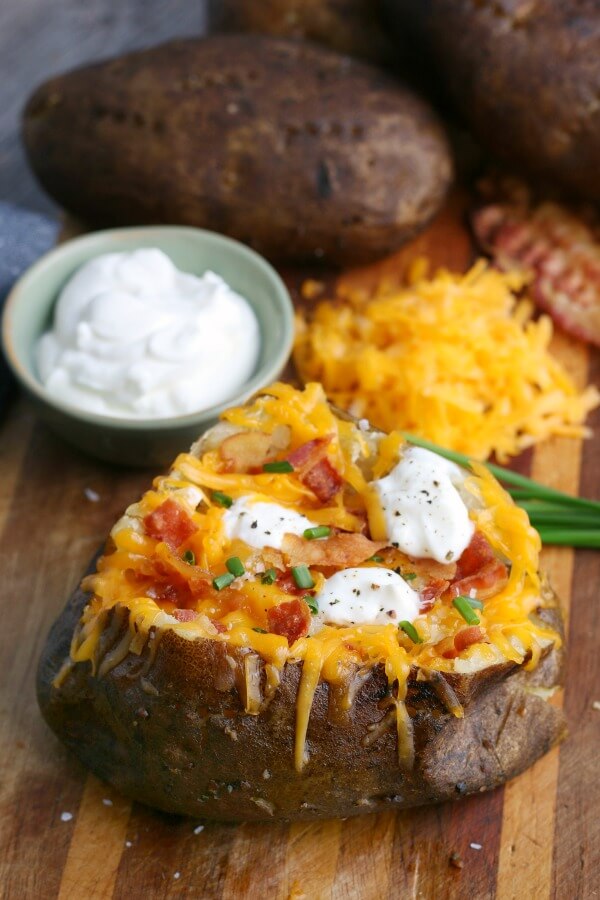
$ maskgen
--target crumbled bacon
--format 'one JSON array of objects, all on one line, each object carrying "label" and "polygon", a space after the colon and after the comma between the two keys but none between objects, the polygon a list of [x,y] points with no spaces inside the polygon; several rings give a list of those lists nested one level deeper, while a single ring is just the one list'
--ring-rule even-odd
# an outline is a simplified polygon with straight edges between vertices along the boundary
[{"label": "crumbled bacon", "polygon": [[457,562],[456,572],[453,581],[462,579],[467,576],[471,575],[496,558],[493,548],[485,536],[480,532],[476,531],[473,536],[469,544],[462,554]]},{"label": "crumbled bacon", "polygon": [[454,638],[454,646],[458,654],[473,644],[483,641],[485,636],[484,631],[478,626],[470,626],[458,632]]},{"label": "crumbled bacon", "polygon": [[172,549],[176,549],[197,531],[197,527],[187,512],[176,502],[169,497],[151,513],[146,516],[143,521],[146,533],[150,536],[169,545]]},{"label": "crumbled bacon", "polygon": [[343,483],[343,479],[327,458],[324,458],[318,463],[304,474],[301,479],[306,486],[310,488],[319,500],[324,503],[332,499],[339,491]]},{"label": "crumbled bacon", "polygon": [[315,465],[325,456],[327,447],[331,440],[330,436],[311,440],[301,445],[295,450],[288,455],[288,460],[293,466],[296,471],[301,474]]},{"label": "crumbled bacon", "polygon": [[329,566],[340,568],[345,568],[359,565],[385,546],[385,543],[373,542],[360,533],[340,533],[324,539],[308,541],[296,535],[286,534],[283,539],[282,550],[288,559],[290,565]]},{"label": "crumbled bacon", "polygon": [[477,210],[473,217],[473,229],[477,240],[498,267],[504,271],[517,268],[525,269],[533,278],[532,293],[534,301],[552,316],[559,326],[576,337],[600,345],[600,240],[597,233],[581,218],[560,205],[547,202],[535,205],[526,197],[509,197],[508,201],[494,202]]},{"label": "crumbled bacon", "polygon": [[305,443],[299,447],[288,456],[288,460],[293,466],[299,478],[315,495],[323,503],[328,502],[337,494],[343,483],[343,479],[325,455],[327,447],[331,440],[330,436],[323,438],[318,438]]},{"label": "crumbled bacon", "polygon": [[191,609],[182,608],[174,609],[171,615],[180,622],[188,622],[192,621],[197,618],[198,614],[197,612]]},{"label": "crumbled bacon", "polygon": [[476,595],[480,599],[484,599],[500,591],[508,579],[508,570],[506,565],[498,558],[486,537],[480,531],[475,533],[469,545],[458,560],[456,574],[450,586],[450,593],[451,597]]},{"label": "crumbled bacon", "polygon": [[445,593],[450,583],[449,581],[440,579],[432,579],[420,592],[420,612],[422,613],[431,609],[435,603],[435,601]]},{"label": "crumbled bacon", "polygon": [[227,631],[227,627],[221,622],[219,620],[211,619],[211,623],[219,633],[223,633]]},{"label": "crumbled bacon", "polygon": [[286,637],[291,644],[298,639],[305,636],[308,632],[311,620],[311,614],[307,604],[302,599],[292,599],[269,609],[267,615],[269,631]]}]

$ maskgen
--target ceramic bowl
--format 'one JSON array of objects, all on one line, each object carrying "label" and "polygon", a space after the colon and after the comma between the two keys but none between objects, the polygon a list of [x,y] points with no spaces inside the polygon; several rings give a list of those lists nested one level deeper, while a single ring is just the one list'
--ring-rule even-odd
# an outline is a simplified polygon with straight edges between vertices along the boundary
[{"label": "ceramic bowl", "polygon": [[[5,354],[12,371],[35,405],[40,416],[67,441],[101,459],[128,465],[165,466],[180,452],[186,450],[201,433],[216,421],[221,410],[242,403],[258,390],[275,380],[285,366],[293,343],[293,308],[289,294],[279,275],[265,259],[242,243],[206,230],[173,226],[148,226],[100,231],[67,241],[44,256],[18,280],[7,299],[3,318],[2,337]],[[160,419],[126,419],[79,410],[50,395],[38,378],[34,358],[34,349],[40,335],[50,327],[54,305],[62,287],[81,265],[100,254],[138,249],[157,246],[168,255],[179,269],[200,276],[209,268],[221,275],[230,286],[249,301],[259,321],[261,336],[260,356],[254,372],[242,389],[224,403],[192,414]]]}]

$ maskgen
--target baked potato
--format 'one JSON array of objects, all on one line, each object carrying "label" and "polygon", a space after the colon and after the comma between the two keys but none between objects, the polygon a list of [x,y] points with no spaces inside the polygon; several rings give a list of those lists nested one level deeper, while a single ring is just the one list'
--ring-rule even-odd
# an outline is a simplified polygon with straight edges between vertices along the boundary
[{"label": "baked potato", "polygon": [[233,408],[115,524],[103,554],[54,625],[40,660],[37,685],[41,711],[56,734],[91,770],[130,797],[169,812],[223,820],[313,819],[431,803],[493,788],[522,771],[565,735],[563,714],[547,700],[561,679],[563,648],[561,617],[555,596],[537,573],[539,538],[526,517],[481,464],[469,472],[428,451],[406,444],[398,434],[383,435],[332,411],[317,383],[300,390],[276,383],[245,407]]},{"label": "baked potato", "polygon": [[256,32],[278,36],[304,39],[321,43],[339,52],[378,63],[390,63],[399,53],[386,31],[382,16],[381,0],[263,0],[259,4],[253,0],[210,0],[208,7],[208,22],[211,31]]},{"label": "baked potato", "polygon": [[476,3],[465,0],[385,0],[403,38],[411,31],[415,43],[427,54],[454,105],[479,140],[492,154],[526,170],[534,178],[542,178],[588,200],[600,201],[600,103],[600,8],[596,0],[480,0]]},{"label": "baked potato", "polygon": [[43,187],[60,203],[79,216],[106,224],[175,223],[207,227],[233,236],[273,258],[300,261],[322,259],[338,264],[357,263],[387,254],[424,226],[440,207],[452,176],[452,162],[444,133],[429,105],[376,69],[313,45],[256,35],[221,35],[208,38],[178,41],[81,69],[48,81],[37,90],[25,109],[23,132],[28,158]]}]

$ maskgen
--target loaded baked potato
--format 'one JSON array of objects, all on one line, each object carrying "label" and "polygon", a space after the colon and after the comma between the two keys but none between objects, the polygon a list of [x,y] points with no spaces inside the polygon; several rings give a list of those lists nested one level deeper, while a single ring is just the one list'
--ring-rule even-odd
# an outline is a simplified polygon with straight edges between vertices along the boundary
[{"label": "loaded baked potato", "polygon": [[71,72],[46,82],[34,94],[25,109],[23,135],[31,166],[46,191],[65,207],[83,218],[110,224],[169,223],[206,227],[231,235],[273,258],[301,261],[318,258],[337,264],[354,264],[388,254],[425,226],[439,209],[452,177],[452,163],[445,135],[432,109],[411,91],[377,69],[314,45],[248,34],[176,41]]},{"label": "loaded baked potato", "polygon": [[481,464],[467,472],[433,453],[405,443],[397,432],[386,436],[331,411],[320,385],[310,384],[302,391],[276,383],[247,406],[232,409],[115,524],[103,554],[52,629],[39,666],[38,688],[41,711],[58,736],[99,776],[138,801],[172,812],[225,820],[290,819],[341,816],[434,802],[496,787],[529,765],[565,735],[562,713],[546,701],[560,680],[562,655],[561,616],[554,596],[538,573],[539,538],[526,517]]}]

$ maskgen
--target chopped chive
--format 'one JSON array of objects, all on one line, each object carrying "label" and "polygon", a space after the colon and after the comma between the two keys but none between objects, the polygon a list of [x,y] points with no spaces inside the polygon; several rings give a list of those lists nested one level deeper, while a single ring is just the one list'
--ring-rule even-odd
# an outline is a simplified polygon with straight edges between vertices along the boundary
[{"label": "chopped chive", "polygon": [[268,568],[262,576],[261,581],[264,584],[272,584],[276,581],[277,577],[277,572],[275,568]]},{"label": "chopped chive", "polygon": [[260,627],[253,627],[253,629],[252,630],[258,633],[262,634],[266,634],[268,633],[267,630],[264,629]]},{"label": "chopped chive", "polygon": [[384,558],[381,556],[376,554],[372,556],[366,561],[376,562],[378,563],[384,561]]},{"label": "chopped chive", "polygon": [[298,587],[304,589],[310,589],[314,587],[314,581],[307,566],[305,565],[300,565],[298,566],[292,567],[291,571],[295,582]]},{"label": "chopped chive", "polygon": [[417,577],[417,573],[411,572],[407,572],[409,573],[401,573],[402,576],[405,581],[409,582],[415,580]]},{"label": "chopped chive", "polygon": [[479,624],[480,620],[473,610],[472,606],[470,605],[469,598],[462,596],[458,596],[452,601],[453,605],[468,624],[471,625]]},{"label": "chopped chive", "polygon": [[304,595],[304,599],[308,606],[310,610],[312,615],[318,615],[319,611],[318,605],[314,597],[310,595]]},{"label": "chopped chive", "polygon": [[295,471],[293,466],[288,460],[284,460],[280,461],[276,461],[264,463],[262,467],[264,472],[275,473],[289,473]]},{"label": "chopped chive", "polygon": [[464,599],[471,607],[471,608],[478,609],[482,610],[484,607],[483,603],[478,599],[463,595],[460,595],[460,599]]},{"label": "chopped chive", "polygon": [[239,577],[245,573],[245,568],[239,557],[232,557],[227,559],[225,564],[228,571],[230,573],[235,577]]},{"label": "chopped chive", "polygon": [[182,555],[183,560],[190,565],[195,565],[195,553],[189,549],[184,551]]},{"label": "chopped chive", "polygon": [[223,574],[214,578],[212,582],[214,588],[219,591],[227,587],[235,580],[235,576],[230,573],[223,573]]},{"label": "chopped chive", "polygon": [[331,531],[331,527],[324,525],[317,526],[305,529],[303,533],[303,537],[308,540],[313,540],[326,537],[330,535]]},{"label": "chopped chive", "polygon": [[233,499],[228,495],[220,491],[216,490],[212,492],[212,498],[215,503],[221,507],[230,508],[233,503]]},{"label": "chopped chive", "polygon": [[399,623],[399,629],[403,630],[411,640],[415,643],[422,643],[423,641],[413,624],[406,620],[404,620]]}]

